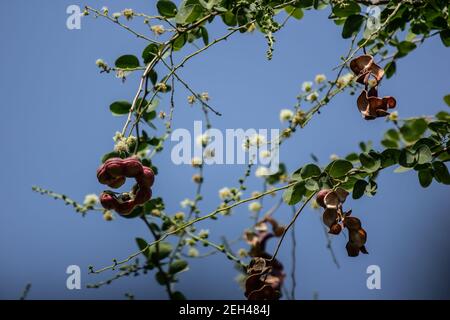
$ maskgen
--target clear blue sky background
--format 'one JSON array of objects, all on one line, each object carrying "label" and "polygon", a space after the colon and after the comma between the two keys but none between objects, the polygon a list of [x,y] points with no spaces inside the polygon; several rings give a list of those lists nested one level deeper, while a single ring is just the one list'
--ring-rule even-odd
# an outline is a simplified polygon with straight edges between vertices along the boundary
[{"label": "clear blue sky background", "polygon": [[[0,216],[0,298],[17,299],[26,283],[33,283],[29,298],[76,299],[123,298],[125,292],[131,292],[138,298],[166,298],[163,288],[155,283],[152,274],[136,278],[123,279],[101,289],[66,290],[66,266],[76,264],[83,268],[82,285],[108,278],[114,274],[87,275],[87,265],[99,267],[109,264],[113,258],[124,258],[136,250],[134,238],[140,236],[149,239],[144,225],[138,220],[117,219],[107,224],[98,213],[83,218],[60,202],[31,192],[31,185],[37,185],[63,192],[81,201],[86,193],[99,193],[103,188],[96,180],[95,172],[101,156],[112,148],[112,134],[122,126],[123,119],[110,116],[108,105],[117,99],[131,99],[137,84],[137,76],[131,76],[124,85],[111,75],[100,75],[94,63],[98,57],[111,63],[120,55],[129,53],[139,55],[146,44],[103,19],[83,18],[81,31],[66,29],[66,7],[71,4],[87,4],[79,1],[17,1],[1,1],[4,14],[0,22],[2,48],[0,52],[1,71],[0,84],[2,116],[0,122],[2,152],[0,189],[3,195]],[[297,298],[310,300],[316,292],[320,299],[373,299],[450,298],[449,188],[435,183],[428,189],[421,189],[414,173],[396,174],[387,169],[379,178],[379,191],[376,197],[347,202],[368,230],[368,254],[354,259],[346,256],[344,236],[335,237],[332,244],[342,268],[337,269],[328,253],[318,211],[306,210],[297,223]],[[198,91],[209,91],[215,107],[223,113],[223,118],[211,117],[216,128],[279,128],[279,109],[293,106],[302,82],[321,72],[332,78],[332,69],[350,44],[339,36],[342,29],[327,19],[328,12],[307,12],[300,22],[293,20],[278,35],[273,61],[265,60],[265,41],[261,33],[239,35],[191,60],[181,73]],[[310,153],[315,153],[324,164],[332,153],[343,155],[356,150],[359,142],[371,139],[378,141],[390,125],[383,120],[364,122],[356,110],[355,98],[345,94],[336,99],[304,129],[282,147],[281,156],[291,170],[310,160]],[[396,95],[400,117],[435,113],[445,107],[442,98],[449,90],[450,61],[447,51],[436,37],[399,62],[397,76],[383,82],[382,93]],[[214,255],[205,260],[192,260],[190,272],[182,274],[178,288],[190,298],[244,298],[234,279],[236,273],[231,263],[222,256]],[[194,171],[190,166],[173,166],[167,153],[156,158],[161,173],[157,178],[153,194],[165,197],[169,213],[178,211],[180,201],[196,192],[190,178]],[[207,213],[219,203],[217,190],[224,186],[235,186],[245,166],[207,166],[205,199],[201,204],[202,213]],[[201,224],[198,228],[209,228],[215,241],[222,235],[234,240],[251,221],[246,206],[234,211],[233,216]],[[179,86],[176,95],[175,127],[193,129],[193,121],[202,119],[201,110],[189,108],[186,102],[187,93]],[[91,1],[97,8],[107,4],[112,13],[130,7],[138,11],[154,12],[154,1],[116,1]],[[366,267],[372,264],[380,265],[382,273],[382,290],[366,289]],[[276,213],[280,220],[287,222],[291,214],[290,208],[284,206]],[[289,260],[290,242],[286,241],[279,256],[281,261]],[[215,23],[211,28],[216,35],[226,32],[223,23]],[[249,184],[249,191],[259,188],[262,182],[254,177]],[[162,101],[161,110],[168,110],[168,101]],[[141,31],[146,27],[136,22]]]}]

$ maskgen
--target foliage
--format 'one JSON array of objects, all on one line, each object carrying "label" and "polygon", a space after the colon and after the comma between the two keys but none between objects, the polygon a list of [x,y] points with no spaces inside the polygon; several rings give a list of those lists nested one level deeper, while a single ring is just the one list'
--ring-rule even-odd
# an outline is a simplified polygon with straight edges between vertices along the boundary
[{"label": "foliage", "polygon": [[[329,19],[342,29],[342,39],[350,39],[350,49],[338,67],[335,80],[327,80],[324,76],[316,77],[315,84],[305,82],[294,107],[281,115],[288,123],[279,140],[279,145],[300,130],[337,95],[346,91],[353,95],[359,85],[352,73],[343,74],[358,53],[363,52],[377,58],[377,64],[384,64],[383,72],[388,79],[396,74],[398,60],[406,57],[430,37],[439,36],[444,46],[450,46],[450,22],[448,1],[382,1],[270,0],[184,0],[178,4],[168,0],[156,1],[157,16],[153,16],[127,9],[111,15],[106,7],[99,10],[87,6],[84,14],[107,19],[146,42],[140,53],[121,55],[112,66],[100,59],[96,62],[102,73],[116,73],[117,77],[125,81],[131,72],[143,73],[133,99],[113,102],[109,107],[112,115],[124,117],[124,127],[114,136],[115,146],[101,159],[138,157],[143,166],[149,167],[157,175],[158,169],[152,158],[157,153],[164,151],[164,145],[172,130],[175,85],[179,85],[190,93],[188,103],[199,105],[210,128],[210,114],[221,116],[210,104],[209,94],[195,90],[178,75],[177,71],[193,57],[236,34],[257,31],[263,34],[267,43],[267,57],[269,61],[275,53],[275,35],[291,19],[300,20],[311,10],[326,10],[330,12]],[[300,166],[290,174],[283,164],[278,173],[264,177],[264,190],[243,199],[241,197],[252,168],[251,163],[235,188],[218,191],[223,201],[210,213],[202,215],[197,203],[202,200],[203,163],[192,163],[198,172],[192,179],[198,188],[194,198],[183,201],[185,212],[167,213],[163,198],[153,198],[123,217],[141,219],[148,227],[152,240],[136,238],[138,251],[123,260],[114,260],[112,265],[99,269],[89,267],[91,273],[98,274],[118,267],[121,271],[110,279],[88,287],[97,288],[125,276],[153,271],[156,283],[165,287],[170,299],[186,299],[182,293],[173,289],[181,274],[189,268],[188,259],[202,257],[197,249],[199,245],[212,248],[211,254],[220,253],[232,261],[242,275],[248,275],[246,283],[246,296],[256,298],[279,297],[279,290],[284,284],[283,266],[275,258],[287,232],[292,230],[298,215],[320,190],[346,190],[354,199],[377,194],[377,179],[381,171],[395,167],[395,172],[415,171],[420,185],[425,188],[434,182],[450,185],[450,176],[446,164],[449,160],[450,115],[443,111],[434,116],[399,119],[397,113],[392,113],[386,117],[393,125],[382,137],[381,144],[385,149],[374,149],[370,143],[360,142],[360,150],[321,166],[317,161]],[[229,215],[233,208],[249,202],[254,214],[254,223],[244,234],[250,250],[242,249],[235,253],[226,239],[221,243],[211,243],[205,230],[196,231],[195,224],[206,219],[218,219],[218,214]],[[261,205],[259,199],[283,190],[282,201],[294,208],[293,218],[287,226],[279,225],[272,215],[277,208],[260,217]],[[83,214],[93,210],[102,212],[106,220],[112,220],[111,211],[86,201],[80,204],[61,194],[35,187],[34,190],[62,200]],[[123,20],[142,19],[156,37],[138,33]],[[228,32],[211,41],[208,25],[217,19],[222,21]],[[267,236],[279,238],[276,251],[271,254],[264,251]],[[278,286],[271,286],[264,282],[248,283],[256,276],[272,277]],[[168,114],[161,110],[158,102],[164,99],[171,104]],[[164,132],[158,132],[154,123],[159,119],[165,121]],[[193,42],[198,47],[196,51],[185,54]],[[170,236],[178,237],[175,244],[165,241]],[[444,97],[445,104],[450,105],[450,94]],[[294,288],[289,298],[295,298]],[[364,81],[367,90],[370,82]],[[179,63],[173,62],[180,56]]]}]

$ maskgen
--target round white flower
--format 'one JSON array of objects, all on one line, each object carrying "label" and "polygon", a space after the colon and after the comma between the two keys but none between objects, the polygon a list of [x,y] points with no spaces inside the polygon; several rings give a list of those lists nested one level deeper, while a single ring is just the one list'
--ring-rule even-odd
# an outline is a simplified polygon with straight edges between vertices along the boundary
[{"label": "round white flower", "polygon": [[135,136],[131,135],[125,140],[125,141],[128,146],[128,147],[133,146],[136,144],[137,140],[137,138]]},{"label": "round white flower", "polygon": [[270,174],[270,170],[267,167],[261,166],[257,168],[255,172],[255,176],[258,177],[262,177],[266,176]]},{"label": "round white flower", "polygon": [[115,218],[114,217],[111,211],[107,210],[108,211],[105,211],[103,215],[103,219],[106,221],[111,221]]},{"label": "round white flower", "polygon": [[232,197],[232,194],[230,189],[226,187],[223,188],[218,191],[220,199],[224,200],[229,199]]},{"label": "round white flower", "polygon": [[261,150],[260,155],[261,158],[270,158],[271,156],[271,152],[268,150]]},{"label": "round white flower", "polygon": [[199,255],[199,251],[195,248],[190,248],[188,251],[188,256],[191,257],[198,257]]},{"label": "round white flower", "polygon": [[131,9],[127,8],[122,11],[122,13],[127,20],[133,19],[132,18],[134,14],[134,13],[133,9]]},{"label": "round white flower", "polygon": [[155,34],[156,35],[160,35],[164,34],[166,30],[165,29],[163,25],[154,25],[150,27],[152,28],[151,29]]},{"label": "round white flower", "polygon": [[313,83],[309,81],[306,81],[302,83],[302,89],[304,92],[308,92],[311,91]]},{"label": "round white flower", "polygon": [[311,101],[312,102],[317,100],[319,96],[317,92],[313,92],[309,94],[306,98],[307,101]]},{"label": "round white flower", "polygon": [[123,139],[123,136],[121,132],[116,132],[113,138],[114,141],[116,142]]},{"label": "round white flower", "polygon": [[202,146],[206,146],[210,141],[210,139],[209,135],[205,133],[206,134],[204,134],[197,136],[196,141],[197,144]]},{"label": "round white flower", "polygon": [[337,87],[339,87],[339,88],[347,86],[352,80],[354,76],[350,73],[348,73],[340,77],[337,81]]},{"label": "round white flower", "polygon": [[99,199],[97,195],[95,194],[87,194],[84,199],[83,205],[84,204],[86,206],[92,206],[96,205],[99,201]]},{"label": "round white flower", "polygon": [[251,212],[259,212],[261,210],[262,206],[260,202],[254,202],[250,203],[248,207]]},{"label": "round white flower", "polygon": [[255,134],[256,135],[251,136],[249,140],[250,140],[250,145],[254,146],[259,147],[267,142],[264,136],[263,135]]},{"label": "round white flower", "polygon": [[114,147],[114,151],[119,152],[127,152],[129,151],[128,144],[127,144],[125,139],[123,139],[121,140],[116,142],[115,146]]},{"label": "round white flower", "polygon": [[106,66],[106,62],[105,64],[104,60],[100,59],[97,59],[95,63],[96,63],[96,65],[100,68],[102,68]]},{"label": "round white flower", "polygon": [[293,111],[288,109],[282,109],[280,112],[280,120],[281,122],[288,121],[292,119],[294,115]]},{"label": "round white flower", "polygon": [[316,74],[315,81],[318,85],[319,84],[325,81],[326,81],[327,78],[326,77],[324,74],[318,74],[317,76]]},{"label": "round white flower", "polygon": [[209,94],[208,92],[204,92],[200,94],[201,99],[205,101],[209,101],[210,99]]},{"label": "round white flower", "polygon": [[182,201],[181,202],[180,204],[182,208],[193,207],[195,205],[194,201],[191,200],[187,198]]},{"label": "round white flower", "polygon": [[191,159],[191,163],[193,167],[198,167],[202,165],[202,163],[203,163],[201,158],[199,157],[194,157]]}]

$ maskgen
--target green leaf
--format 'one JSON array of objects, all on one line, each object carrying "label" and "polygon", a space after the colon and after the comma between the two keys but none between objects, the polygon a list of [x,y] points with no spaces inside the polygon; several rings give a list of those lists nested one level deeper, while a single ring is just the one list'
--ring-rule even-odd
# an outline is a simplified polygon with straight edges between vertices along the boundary
[{"label": "green leaf", "polygon": [[400,154],[399,159],[399,164],[404,167],[409,168],[414,167],[417,162],[417,158],[415,154],[409,150],[407,149],[403,149]]},{"label": "green leaf", "polygon": [[353,168],[353,166],[351,162],[346,160],[339,159],[334,161],[333,161],[330,167],[329,172],[330,176],[334,178],[342,177],[343,176],[349,171]]},{"label": "green leaf", "polygon": [[301,166],[300,168],[293,172],[291,176],[292,180],[302,180],[301,176],[301,172],[302,168]]},{"label": "green leaf", "polygon": [[435,115],[437,119],[442,121],[446,121],[450,123],[450,115],[449,113],[444,111],[441,111],[439,112]]},{"label": "green leaf", "polygon": [[181,24],[188,24],[193,22],[197,20],[201,15],[203,11],[203,8],[198,4],[186,4],[186,2],[184,2],[182,6],[176,15],[175,19],[176,23]]},{"label": "green leaf", "polygon": [[449,126],[450,126],[448,121],[444,121],[438,120],[440,121],[434,121],[429,123],[428,125],[429,129],[437,133],[442,135],[446,135],[447,134],[449,130]]},{"label": "green leaf", "polygon": [[131,109],[132,104],[127,101],[116,101],[110,105],[110,111],[114,114],[112,115],[118,116],[128,114],[130,109]]},{"label": "green leaf", "polygon": [[368,184],[365,180],[359,179],[359,181],[358,179],[354,185],[352,195],[353,199],[357,199],[361,198],[364,194],[367,186],[368,186]]},{"label": "green leaf", "polygon": [[405,121],[405,123],[400,129],[400,131],[405,141],[409,142],[413,142],[421,138],[421,137],[425,132],[427,129],[427,121],[422,118],[418,118],[420,119],[414,119]]},{"label": "green leaf", "polygon": [[344,2],[335,4],[333,7],[332,11],[335,16],[340,17],[347,17],[356,14],[360,13],[361,9],[359,5],[354,2],[346,1]]},{"label": "green leaf", "polygon": [[155,274],[155,278],[158,284],[163,285],[167,285],[165,284],[170,283],[168,276],[163,272],[160,272],[160,271]]},{"label": "green leaf", "polygon": [[135,239],[139,249],[141,251],[145,249],[144,253],[143,251],[144,257],[145,255],[148,259],[150,256],[150,247],[148,247],[148,243],[143,239],[138,237],[138,238]]},{"label": "green leaf", "polygon": [[385,134],[385,138],[391,140],[395,141],[399,141],[400,140],[400,136],[397,130],[393,129],[389,129]]},{"label": "green leaf", "polygon": [[437,182],[438,181],[439,183],[448,184],[446,185],[450,184],[450,175],[448,169],[444,163],[440,161],[435,161],[434,163],[433,161],[434,176]]},{"label": "green leaf", "polygon": [[120,154],[118,152],[112,151],[114,152],[110,152],[102,156],[101,161],[103,163],[107,161],[105,160],[111,159],[109,158],[120,157]]},{"label": "green leaf", "polygon": [[158,76],[155,70],[152,69],[149,73],[148,77],[149,77],[153,85],[157,84]]},{"label": "green leaf", "polygon": [[221,15],[221,16],[224,23],[228,26],[236,26],[237,22],[237,18],[236,18],[235,14],[230,11],[228,11]]},{"label": "green leaf", "polygon": [[419,171],[418,172],[418,177],[420,185],[425,188],[429,186],[432,182],[433,177],[433,173],[431,169],[429,168],[427,169],[423,169]]},{"label": "green leaf", "polygon": [[309,191],[310,191],[314,192],[319,190],[319,185],[317,181],[313,179],[307,179],[305,183],[305,188]]},{"label": "green leaf", "polygon": [[146,255],[149,259],[149,260],[154,262],[157,261],[162,260],[168,257],[171,253],[173,249],[172,245],[170,243],[166,242],[160,242],[156,244],[149,247],[149,251]]},{"label": "green leaf", "polygon": [[171,299],[174,300],[186,300],[186,298],[181,292],[177,291],[173,293],[172,294]]},{"label": "green leaf", "polygon": [[302,198],[306,191],[305,184],[304,182],[300,182],[287,189],[283,194],[283,200],[289,205],[294,205],[299,202],[300,202]]},{"label": "green leaf", "polygon": [[373,172],[377,171],[380,168],[381,164],[381,160],[379,156],[375,157],[368,153],[361,153],[359,156],[360,161],[365,170],[369,172]]},{"label": "green leaf", "polygon": [[444,45],[444,46],[449,47],[450,45],[450,29],[447,29],[440,32],[440,36],[441,40]]},{"label": "green leaf", "polygon": [[176,39],[175,40],[172,45],[174,51],[178,51],[181,50],[186,43],[187,39],[187,37],[185,33],[183,33]]},{"label": "green leaf", "polygon": [[124,69],[132,69],[136,68],[140,66],[139,61],[139,60],[136,56],[132,55],[124,55],[120,57],[115,61],[115,65],[117,68]]},{"label": "green leaf", "polygon": [[291,6],[290,5],[285,7],[285,12],[286,10],[287,14],[295,18],[296,19],[300,20],[303,16],[304,14],[302,9],[297,7]]},{"label": "green leaf", "polygon": [[356,162],[359,161],[359,155],[356,153],[352,153],[348,154],[345,158],[347,160],[352,162]]},{"label": "green leaf", "polygon": [[400,150],[396,149],[388,148],[381,153],[381,164],[383,168],[385,168],[394,165],[398,163],[401,152]]},{"label": "green leaf", "polygon": [[450,106],[450,94],[449,94],[445,96],[444,97],[443,99],[445,103],[449,106]]},{"label": "green leaf", "polygon": [[362,15],[356,14],[358,15],[352,15],[347,18],[344,24],[342,32],[342,37],[345,39],[349,38],[353,35],[358,33],[364,21],[364,17]]},{"label": "green leaf", "polygon": [[398,53],[397,51],[396,57],[398,58],[406,56],[406,55],[417,47],[413,42],[405,41],[403,41],[398,44],[397,45]]},{"label": "green leaf", "polygon": [[413,168],[408,167],[404,167],[400,165],[401,166],[399,166],[392,172],[397,173],[402,173],[407,172],[412,170]]},{"label": "green leaf", "polygon": [[177,12],[177,7],[173,2],[166,0],[161,0],[157,2],[157,7],[159,14],[167,18],[172,18],[176,16]]},{"label": "green leaf", "polygon": [[382,145],[387,148],[397,148],[399,147],[399,143],[396,141],[395,141],[388,139],[383,139],[381,142]]},{"label": "green leaf", "polygon": [[179,260],[175,260],[170,264],[169,269],[169,274],[174,274],[187,270],[188,266],[188,262],[184,260],[178,259]]},{"label": "green leaf", "polygon": [[157,245],[154,246],[155,250],[155,255],[157,250],[158,249],[159,249],[159,255],[158,256],[159,260],[163,260],[165,258],[169,256],[173,249],[172,245],[170,243],[166,242],[161,242],[159,243],[159,248],[156,247],[158,247]]},{"label": "green leaf", "polygon": [[304,166],[301,170],[300,175],[302,179],[306,179],[312,177],[318,176],[322,173],[321,172],[320,168],[316,165],[311,163]]},{"label": "green leaf", "polygon": [[432,158],[432,153],[430,149],[427,145],[424,144],[420,146],[416,152],[417,159],[417,163],[419,164],[423,164],[431,162],[433,157]]},{"label": "green leaf", "polygon": [[150,44],[144,49],[142,53],[142,57],[144,61],[145,64],[147,64],[151,61],[157,56],[159,49],[158,45],[153,43],[151,44]]},{"label": "green leaf", "polygon": [[388,80],[390,78],[395,74],[396,70],[396,63],[397,62],[393,61],[386,64],[385,69],[385,73]]},{"label": "green leaf", "polygon": [[204,27],[200,27],[200,30],[203,42],[205,46],[209,44],[209,37],[207,29]]}]

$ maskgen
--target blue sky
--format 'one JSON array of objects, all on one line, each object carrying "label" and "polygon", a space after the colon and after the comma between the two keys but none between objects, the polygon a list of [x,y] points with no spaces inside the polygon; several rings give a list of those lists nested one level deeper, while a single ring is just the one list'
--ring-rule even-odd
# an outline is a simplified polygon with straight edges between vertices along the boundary
[{"label": "blue sky", "polygon": [[[142,299],[166,297],[162,287],[156,284],[152,274],[120,280],[101,289],[66,290],[66,266],[76,264],[83,268],[82,286],[108,278],[114,274],[87,275],[87,265],[105,266],[136,251],[135,236],[151,239],[140,220],[117,219],[107,224],[99,214],[90,214],[83,218],[62,203],[31,192],[31,186],[35,185],[61,192],[81,201],[86,193],[99,193],[104,189],[96,180],[95,171],[102,155],[113,148],[112,135],[122,127],[124,118],[110,116],[108,105],[115,100],[132,99],[139,76],[132,76],[123,84],[111,75],[99,74],[94,62],[99,57],[111,63],[121,54],[140,55],[145,43],[103,19],[83,18],[81,30],[67,30],[66,25],[66,7],[71,4],[83,6],[86,2],[45,0],[40,2],[18,1],[2,2],[3,11],[8,12],[0,21],[2,41],[0,90],[2,94],[0,136],[2,151],[0,189],[4,195],[0,215],[0,298],[16,300],[27,283],[32,283],[29,299],[122,299],[127,291]],[[353,259],[346,256],[344,236],[333,238],[333,247],[341,266],[338,270],[331,260],[317,211],[306,210],[296,223],[297,245],[297,299],[311,299],[316,293],[320,299],[413,299],[450,298],[450,270],[448,229],[450,225],[448,187],[434,183],[427,189],[420,188],[415,173],[396,174],[387,169],[379,178],[379,193],[374,197],[348,201],[347,205],[362,221],[369,235],[367,246],[370,254]],[[326,11],[307,12],[301,21],[291,21],[278,33],[273,60],[269,62],[265,57],[266,46],[264,37],[259,33],[238,35],[191,60],[179,73],[197,90],[209,92],[212,104],[223,113],[222,117],[211,117],[215,128],[280,128],[279,109],[293,107],[302,82],[322,72],[331,78],[340,56],[346,52],[349,43],[340,36],[341,29],[328,20]],[[303,130],[281,147],[281,157],[291,171],[309,160],[312,152],[325,164],[331,154],[344,155],[357,149],[359,141],[378,140],[391,125],[382,120],[367,122],[362,120],[356,109],[354,96],[343,94],[337,98]],[[445,108],[442,97],[448,93],[450,62],[447,52],[438,38],[433,38],[398,63],[396,76],[383,82],[383,93],[396,96],[401,118],[434,113]],[[229,261],[217,254],[205,259],[192,260],[189,271],[181,275],[177,287],[190,298],[240,299],[244,296],[234,280],[236,272]],[[194,171],[190,166],[174,166],[170,159],[170,142],[165,153],[154,158],[160,171],[154,187],[154,195],[165,197],[168,213],[180,210],[179,201],[196,193],[190,178]],[[244,165],[205,167],[205,199],[199,207],[205,214],[219,204],[217,190],[225,186],[234,187],[245,169]],[[231,216],[199,224],[199,228],[209,228],[214,241],[225,235],[230,239],[236,238],[251,222],[247,206],[242,206]],[[186,102],[187,92],[179,85],[175,95],[176,103],[174,127],[193,130],[193,121],[203,119],[199,108],[190,108]],[[380,265],[382,274],[382,290],[366,289],[366,267],[373,264]],[[126,6],[139,11],[154,12],[154,1],[127,1]],[[123,2],[116,0],[91,3],[98,8],[107,5],[111,12],[123,10]],[[276,215],[286,223],[291,215],[290,207],[282,206]],[[286,241],[279,256],[281,261],[289,261],[291,246]],[[211,25],[212,35],[222,35],[226,30],[222,22]],[[261,181],[253,177],[247,185],[250,192],[261,187]],[[160,109],[168,111],[168,99],[161,101]],[[146,29],[141,23],[133,22],[141,31]],[[286,262],[286,268],[290,273],[290,262]],[[191,46],[184,52],[196,50]]]}]

